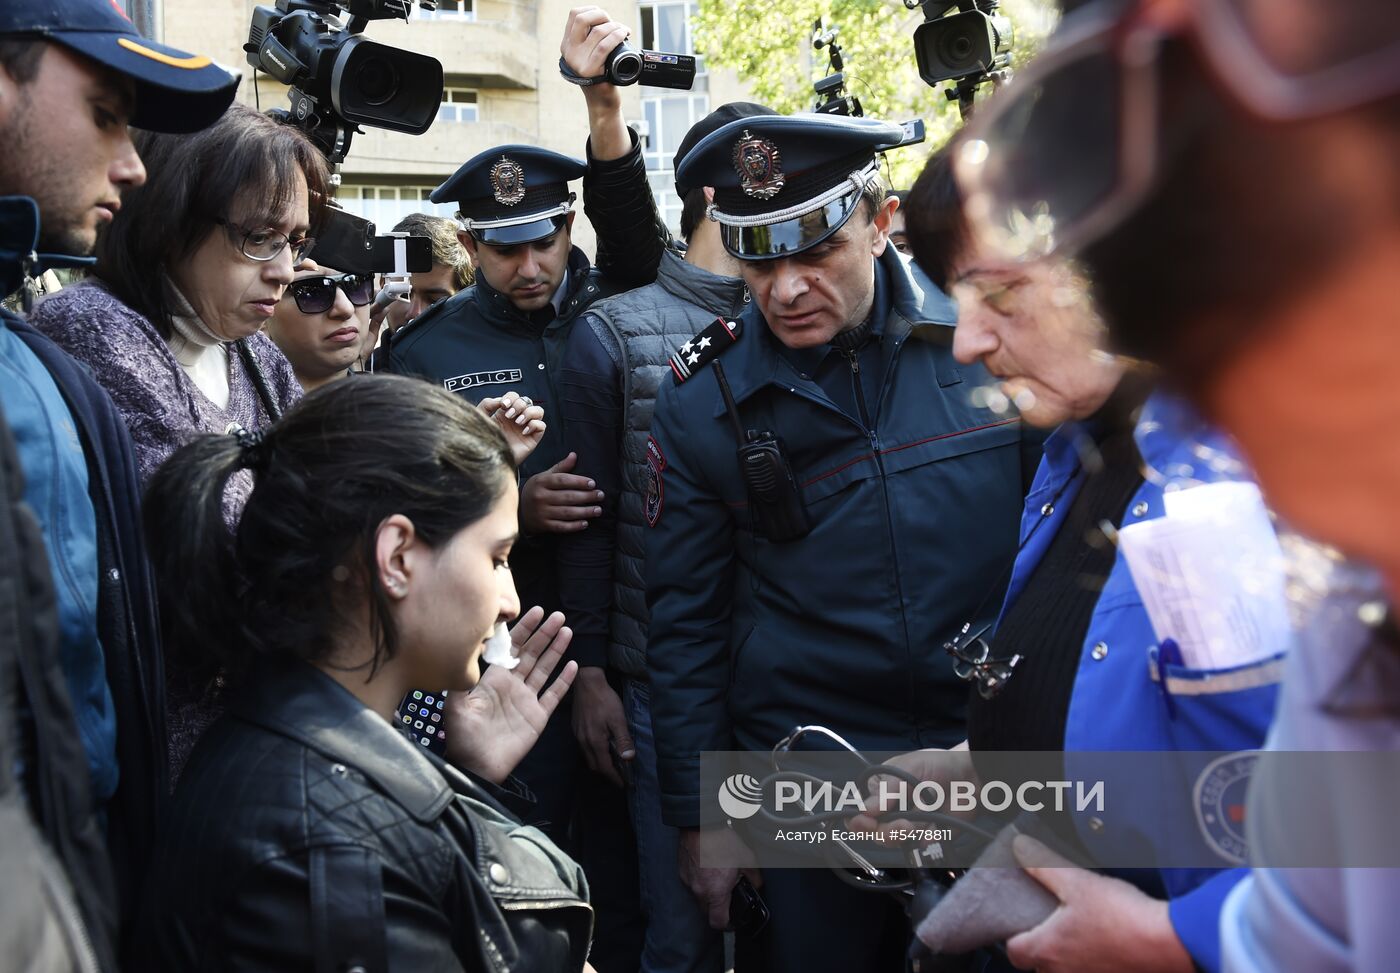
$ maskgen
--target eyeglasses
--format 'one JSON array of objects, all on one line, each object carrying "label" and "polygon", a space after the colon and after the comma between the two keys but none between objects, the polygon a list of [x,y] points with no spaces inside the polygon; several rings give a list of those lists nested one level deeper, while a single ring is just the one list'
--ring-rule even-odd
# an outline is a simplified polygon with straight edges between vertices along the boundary
[{"label": "eyeglasses", "polygon": [[243,255],[255,261],[266,262],[274,259],[288,246],[292,246],[292,261],[294,266],[301,261],[314,246],[316,240],[308,235],[293,239],[277,230],[269,227],[250,229],[221,218],[215,221],[229,232],[232,239],[238,242]]},{"label": "eyeglasses", "polygon": [[993,658],[992,647],[984,636],[991,626],[985,626],[971,633],[971,623],[965,623],[957,636],[944,644],[944,650],[954,658],[954,673],[961,680],[976,683],[978,691],[983,699],[990,700],[1002,691],[1022,658],[1018,653],[1006,658]]},{"label": "eyeglasses", "polygon": [[1056,253],[1072,253],[1106,234],[1141,204],[1157,177],[1160,114],[1158,62],[1162,45],[1172,36],[1186,37],[1194,44],[1218,86],[1244,110],[1266,121],[1291,122],[1342,111],[1400,91],[1400,5],[1391,0],[1188,0],[1162,5],[1103,0],[1066,19],[1050,48],[1010,85],[996,94],[970,124],[953,164],[979,244],[1002,258],[1026,261]]},{"label": "eyeglasses", "polygon": [[303,278],[292,282],[287,288],[287,292],[293,299],[302,314],[320,314],[329,311],[334,304],[337,287],[343,292],[354,307],[367,306],[374,298],[373,275],[347,273],[337,276],[322,275]]}]

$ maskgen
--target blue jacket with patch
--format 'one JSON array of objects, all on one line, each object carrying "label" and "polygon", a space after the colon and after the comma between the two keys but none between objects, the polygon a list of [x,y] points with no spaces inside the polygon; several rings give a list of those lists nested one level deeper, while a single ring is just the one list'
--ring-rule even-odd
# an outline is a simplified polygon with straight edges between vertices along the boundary
[{"label": "blue jacket with patch", "polygon": [[[921,293],[890,247],[877,263],[876,333],[857,370],[836,353],[791,352],[774,339],[755,302],[740,319],[740,336],[719,357],[745,428],[770,430],[782,439],[814,528],[804,539],[774,543],[756,532],[736,454],[737,442],[712,366],[698,368],[684,384],[662,383],[652,427],[654,492],[646,556],[650,621],[648,656],[664,821],[675,827],[700,824],[699,759],[701,752],[739,748],[766,751],[800,723],[827,724],[863,750],[895,750],[950,745],[963,739],[967,686],[955,677],[941,645],[981,606],[989,621],[1015,549],[1016,520],[1023,491],[1020,420],[974,406],[970,392],[990,380],[982,368],[958,366],[950,349],[955,308],[941,292]],[[866,381],[863,410],[850,392]]]},{"label": "blue jacket with patch", "polygon": [[[1234,751],[1261,748],[1274,713],[1282,665],[1279,657],[1231,670],[1204,671],[1157,665],[1157,639],[1124,557],[1118,556],[1096,604],[1083,643],[1065,729],[1064,751]],[[1120,527],[1164,516],[1163,487],[1186,480],[1242,479],[1247,475],[1226,438],[1205,426],[1177,402],[1158,393],[1146,405],[1135,435],[1148,475],[1127,506]],[[1169,915],[1179,938],[1201,969],[1220,969],[1219,917],[1224,898],[1248,870],[1221,856],[1221,868],[1161,869],[1123,875],[1154,895],[1169,899]],[[1025,502],[1021,536],[1030,538],[1017,559],[1007,594],[1008,606],[1020,595],[1065,519],[1080,486],[1078,438],[1085,433],[1075,424],[1066,424],[1045,442],[1044,460]],[[1077,835],[1091,855],[1130,848],[1209,842],[1206,820],[1182,793],[1183,802],[1167,806],[1144,794],[1137,803],[1117,803],[1099,815],[1088,810],[1074,813]]]}]

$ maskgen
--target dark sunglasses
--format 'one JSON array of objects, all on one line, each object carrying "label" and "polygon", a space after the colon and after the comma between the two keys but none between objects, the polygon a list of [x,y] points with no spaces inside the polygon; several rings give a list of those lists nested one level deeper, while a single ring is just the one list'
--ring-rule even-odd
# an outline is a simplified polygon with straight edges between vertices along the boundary
[{"label": "dark sunglasses", "polygon": [[287,291],[295,302],[300,312],[306,314],[319,314],[327,312],[334,305],[336,288],[342,290],[352,305],[358,307],[368,305],[374,298],[373,275],[347,273],[337,276],[322,275],[299,279],[288,285]]}]

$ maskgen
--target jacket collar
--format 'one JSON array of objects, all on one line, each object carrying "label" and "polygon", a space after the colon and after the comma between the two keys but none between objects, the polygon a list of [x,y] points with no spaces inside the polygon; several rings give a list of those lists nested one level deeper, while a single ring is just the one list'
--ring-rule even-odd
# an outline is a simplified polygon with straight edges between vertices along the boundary
[{"label": "jacket collar", "polygon": [[78,257],[59,254],[41,254],[37,252],[40,227],[40,216],[37,204],[33,199],[23,196],[0,196],[0,297],[8,297],[22,286],[26,278],[49,269],[87,267],[96,263],[91,257]]},{"label": "jacket collar", "polygon": [[517,308],[506,295],[500,292],[479,275],[474,286],[475,296],[485,318],[489,321],[527,331],[534,334],[541,334],[555,324],[569,321],[584,302],[584,298],[591,296],[590,286],[596,290],[597,284],[588,257],[577,247],[573,247],[568,261],[569,289],[557,313],[552,303],[537,311],[526,313]]},{"label": "jacket collar", "polygon": [[[893,248],[887,246],[876,267],[876,274],[882,275],[887,287],[887,315],[881,336],[889,354],[915,332],[937,344],[951,345],[951,329],[956,321],[956,305],[930,281],[926,290],[916,286],[908,269]],[[735,399],[738,403],[772,382],[790,387],[797,371],[784,359],[779,343],[772,335],[758,305],[754,301],[741,316],[743,333],[733,349],[719,358]],[[720,401],[715,415],[723,414],[724,406]]]},{"label": "jacket collar", "polygon": [[718,315],[734,317],[742,313],[748,303],[746,286],[742,278],[715,274],[689,263],[674,251],[667,249],[663,253],[656,280],[666,292],[679,299]]},{"label": "jacket collar", "polygon": [[247,722],[296,741],[335,762],[355,768],[398,802],[417,820],[426,824],[436,819],[451,802],[453,791],[441,772],[410,741],[332,679],[306,663],[290,662],[264,664],[230,703],[229,712]]}]

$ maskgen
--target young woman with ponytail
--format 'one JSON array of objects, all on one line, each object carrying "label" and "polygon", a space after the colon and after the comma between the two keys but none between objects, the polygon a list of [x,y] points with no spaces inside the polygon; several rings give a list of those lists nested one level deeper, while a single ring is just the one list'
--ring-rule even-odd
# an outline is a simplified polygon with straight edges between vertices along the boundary
[{"label": "young woman with ponytail", "polygon": [[[574,662],[544,689],[569,640],[561,617],[529,612],[512,636],[520,664],[479,673],[478,661],[492,633],[520,612],[507,560],[517,532],[516,457],[497,423],[444,390],[416,380],[379,376],[327,386],[303,400],[263,434],[204,436],[181,448],[151,480],[144,511],[165,612],[168,650],[193,670],[221,676],[228,709],[196,745],[180,781],[154,862],[138,941],[141,969],[583,970],[592,921],[581,870],[539,832],[506,811],[508,772],[530,747],[573,679]],[[396,706],[408,689],[446,686],[449,750],[445,762],[412,743],[392,726]],[[255,483],[236,528],[229,529],[222,507],[230,478],[247,468]]]}]

